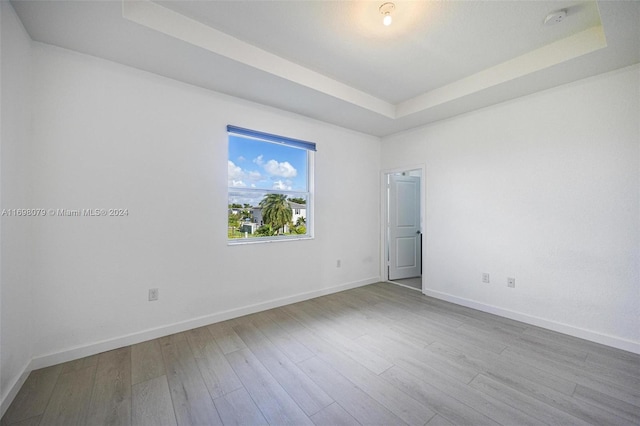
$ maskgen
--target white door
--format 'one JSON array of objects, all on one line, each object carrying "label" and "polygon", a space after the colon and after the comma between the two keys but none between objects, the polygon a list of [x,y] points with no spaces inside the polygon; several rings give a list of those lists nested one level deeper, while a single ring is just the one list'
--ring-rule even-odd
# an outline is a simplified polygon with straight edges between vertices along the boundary
[{"label": "white door", "polygon": [[389,259],[388,280],[417,277],[421,277],[421,241],[420,218],[420,177],[395,175],[389,175],[388,184],[388,255]]}]

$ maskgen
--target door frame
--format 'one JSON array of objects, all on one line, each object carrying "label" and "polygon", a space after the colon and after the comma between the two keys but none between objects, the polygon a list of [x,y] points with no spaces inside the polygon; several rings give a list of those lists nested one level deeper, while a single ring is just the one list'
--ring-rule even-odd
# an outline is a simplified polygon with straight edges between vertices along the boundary
[{"label": "door frame", "polygon": [[388,282],[388,262],[387,253],[389,242],[388,242],[386,226],[388,219],[388,200],[386,190],[386,179],[387,175],[392,174],[420,170],[421,174],[420,179],[420,227],[422,234],[422,245],[421,256],[422,272],[421,276],[422,280],[422,289],[421,291],[424,295],[425,287],[425,272],[424,265],[426,241],[427,236],[425,226],[426,196],[426,164],[418,164],[416,165],[411,165],[389,169],[382,169],[380,176],[380,193],[381,197],[380,210],[380,216],[381,220],[380,227],[380,273],[381,281]]}]

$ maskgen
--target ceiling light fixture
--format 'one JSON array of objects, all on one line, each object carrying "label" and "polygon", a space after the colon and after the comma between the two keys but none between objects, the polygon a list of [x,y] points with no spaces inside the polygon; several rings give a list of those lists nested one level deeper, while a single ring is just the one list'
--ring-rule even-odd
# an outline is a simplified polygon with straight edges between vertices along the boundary
[{"label": "ceiling light fixture", "polygon": [[385,16],[383,18],[383,23],[385,26],[389,26],[392,22],[392,18],[391,14],[395,9],[395,4],[390,2],[389,2],[382,4],[379,9],[380,13]]}]

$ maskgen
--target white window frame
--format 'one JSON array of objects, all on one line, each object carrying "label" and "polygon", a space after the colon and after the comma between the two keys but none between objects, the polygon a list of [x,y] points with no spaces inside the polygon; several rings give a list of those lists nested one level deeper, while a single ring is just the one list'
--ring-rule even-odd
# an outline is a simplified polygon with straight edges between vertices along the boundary
[{"label": "white window frame", "polygon": [[227,211],[229,203],[229,195],[232,193],[249,193],[280,194],[286,195],[290,198],[302,197],[307,199],[306,210],[306,234],[281,236],[273,236],[242,238],[227,238],[228,245],[239,245],[288,241],[308,240],[314,238],[314,178],[315,172],[314,168],[316,147],[315,143],[300,140],[228,125],[227,128],[227,136],[234,135],[249,138],[267,143],[272,143],[281,144],[296,149],[302,149],[307,151],[307,191],[293,191],[269,189],[262,189],[228,186],[227,195]]}]

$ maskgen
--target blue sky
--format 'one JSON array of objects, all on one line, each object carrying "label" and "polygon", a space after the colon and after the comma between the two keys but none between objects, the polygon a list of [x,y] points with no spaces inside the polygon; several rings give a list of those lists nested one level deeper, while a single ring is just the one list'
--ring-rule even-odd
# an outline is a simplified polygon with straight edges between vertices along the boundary
[{"label": "blue sky", "polygon": [[230,187],[264,189],[269,190],[273,189],[282,190],[307,192],[307,150],[294,148],[279,144],[261,141],[229,134],[228,182]]}]

